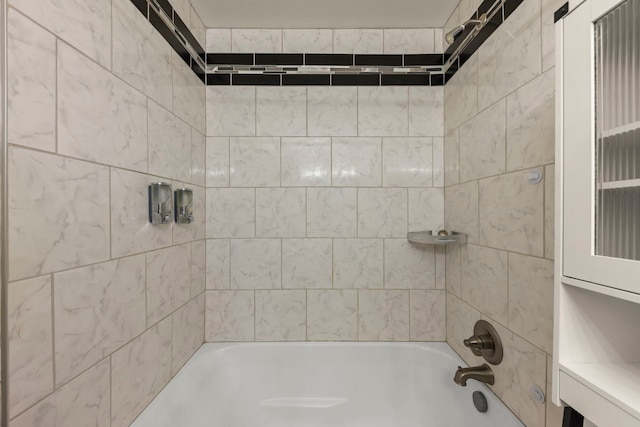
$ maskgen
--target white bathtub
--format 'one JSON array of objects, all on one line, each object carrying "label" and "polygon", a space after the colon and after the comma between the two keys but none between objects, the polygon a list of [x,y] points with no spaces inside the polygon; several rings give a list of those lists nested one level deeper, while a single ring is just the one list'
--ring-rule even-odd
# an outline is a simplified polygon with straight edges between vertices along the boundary
[{"label": "white bathtub", "polygon": [[[524,425],[483,385],[470,379],[467,387],[457,386],[452,379],[457,366],[464,362],[444,343],[247,343],[243,344],[205,344],[199,350],[131,426],[138,427],[462,427],[520,427]],[[479,414],[472,402],[472,391],[481,390],[488,400],[489,412]]]}]

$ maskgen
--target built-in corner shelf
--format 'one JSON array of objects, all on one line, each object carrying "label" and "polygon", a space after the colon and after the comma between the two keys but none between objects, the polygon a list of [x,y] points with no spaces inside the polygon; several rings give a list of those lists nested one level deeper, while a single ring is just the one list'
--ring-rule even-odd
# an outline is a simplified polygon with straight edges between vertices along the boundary
[{"label": "built-in corner shelf", "polygon": [[466,244],[467,238],[466,234],[455,232],[443,232],[442,230],[436,231],[429,230],[427,231],[408,232],[407,238],[411,243],[435,245]]}]

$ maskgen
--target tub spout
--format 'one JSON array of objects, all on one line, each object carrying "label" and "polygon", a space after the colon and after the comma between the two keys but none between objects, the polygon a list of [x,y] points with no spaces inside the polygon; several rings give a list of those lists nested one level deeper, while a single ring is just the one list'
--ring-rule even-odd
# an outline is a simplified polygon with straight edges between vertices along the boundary
[{"label": "tub spout", "polygon": [[491,385],[495,384],[495,378],[493,373],[491,369],[486,363],[482,365],[473,367],[466,368],[458,367],[454,377],[454,382],[461,386],[466,386],[468,380],[473,379]]}]

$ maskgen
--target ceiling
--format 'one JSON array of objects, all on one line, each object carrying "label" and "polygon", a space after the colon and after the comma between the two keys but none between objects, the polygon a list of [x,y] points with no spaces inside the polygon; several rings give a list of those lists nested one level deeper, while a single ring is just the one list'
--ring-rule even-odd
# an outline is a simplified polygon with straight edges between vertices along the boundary
[{"label": "ceiling", "polygon": [[418,28],[443,27],[458,3],[458,0],[190,0],[207,28]]}]

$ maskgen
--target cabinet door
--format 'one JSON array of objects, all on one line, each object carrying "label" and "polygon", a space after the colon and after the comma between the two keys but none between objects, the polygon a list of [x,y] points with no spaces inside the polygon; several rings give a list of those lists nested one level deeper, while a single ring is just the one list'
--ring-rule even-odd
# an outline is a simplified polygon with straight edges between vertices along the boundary
[{"label": "cabinet door", "polygon": [[640,294],[640,0],[587,0],[564,19],[561,82],[563,101],[563,228],[563,275]]}]

